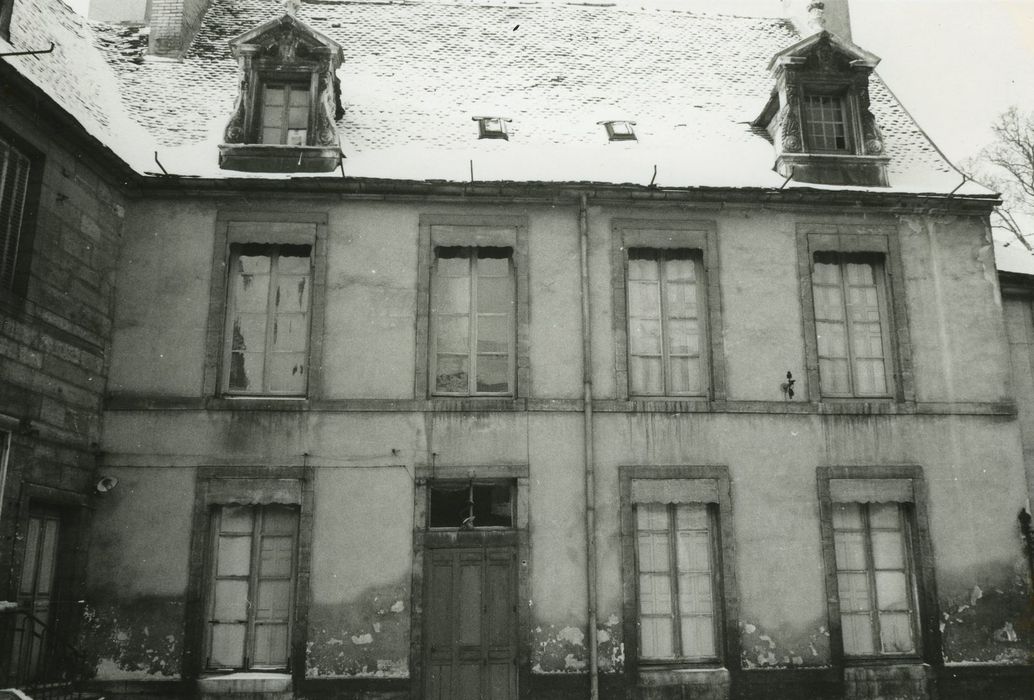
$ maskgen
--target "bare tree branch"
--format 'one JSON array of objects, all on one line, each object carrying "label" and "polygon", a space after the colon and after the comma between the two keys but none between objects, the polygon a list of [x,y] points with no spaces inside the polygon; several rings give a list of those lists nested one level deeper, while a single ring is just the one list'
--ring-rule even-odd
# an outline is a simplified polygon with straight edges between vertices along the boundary
[{"label": "bare tree branch", "polygon": [[992,228],[1010,233],[1029,251],[1034,253],[1034,249],[1027,239],[1034,234],[1034,112],[1022,113],[1014,106],[999,116],[991,128],[995,138],[994,142],[982,150],[977,159],[966,163],[963,167],[970,177],[1001,194],[1003,202],[992,215]]}]

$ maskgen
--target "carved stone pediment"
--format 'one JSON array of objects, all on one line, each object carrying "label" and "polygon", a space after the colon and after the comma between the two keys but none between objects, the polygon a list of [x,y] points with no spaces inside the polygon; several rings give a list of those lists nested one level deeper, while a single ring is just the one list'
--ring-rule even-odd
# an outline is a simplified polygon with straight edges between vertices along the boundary
[{"label": "carved stone pediment", "polygon": [[[886,184],[883,136],[870,109],[869,79],[880,58],[826,31],[821,31],[774,55],[768,66],[776,83],[771,98],[754,125],[767,129],[776,150],[776,170],[797,180],[835,184]],[[820,95],[840,100],[844,116],[844,128],[847,134],[847,146],[840,145],[835,152],[818,150],[810,152],[805,133],[803,102],[807,95]],[[816,174],[815,179],[803,180],[808,172]],[[863,166],[866,157],[874,162]]]},{"label": "carved stone pediment", "polygon": [[[232,113],[224,130],[224,153],[241,151],[251,153],[271,144],[259,143],[261,99],[262,86],[268,82],[291,82],[296,90],[307,90],[309,94],[308,126],[305,130],[305,144],[293,143],[294,148],[316,148],[322,153],[339,146],[336,123],[343,115],[340,84],[335,73],[343,58],[340,45],[304,24],[291,14],[286,14],[244,33],[230,41],[231,52],[238,61],[238,96]],[[240,168],[226,163],[242,164],[240,160],[221,158],[222,167]],[[231,146],[249,144],[249,149],[235,149]]]}]

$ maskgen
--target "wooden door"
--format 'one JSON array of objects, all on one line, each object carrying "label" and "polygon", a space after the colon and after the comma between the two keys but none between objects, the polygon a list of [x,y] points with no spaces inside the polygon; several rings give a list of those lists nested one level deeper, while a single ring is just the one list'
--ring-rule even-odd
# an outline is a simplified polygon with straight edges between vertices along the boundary
[{"label": "wooden door", "polygon": [[456,549],[429,549],[425,597],[426,613],[425,650],[426,700],[514,700],[517,696],[517,634],[515,549],[511,547],[479,547]]},{"label": "wooden door", "polygon": [[23,678],[33,679],[42,668],[48,633],[53,623],[54,584],[57,567],[60,526],[60,514],[56,510],[39,507],[31,507],[25,534],[25,550],[19,579],[18,598],[19,606],[25,613],[19,621],[13,646],[14,664]]}]

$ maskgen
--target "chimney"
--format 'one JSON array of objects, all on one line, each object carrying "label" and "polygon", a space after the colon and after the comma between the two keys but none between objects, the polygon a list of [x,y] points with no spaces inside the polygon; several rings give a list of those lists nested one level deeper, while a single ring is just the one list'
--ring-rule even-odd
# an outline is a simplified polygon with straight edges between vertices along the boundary
[{"label": "chimney", "polygon": [[178,58],[185,52],[198,29],[211,0],[147,0],[146,21],[150,28],[149,51],[153,55]]},{"label": "chimney", "polygon": [[848,0],[782,0],[784,16],[791,21],[802,38],[810,36],[824,29],[835,35],[840,39],[851,42],[850,16],[848,4]]}]

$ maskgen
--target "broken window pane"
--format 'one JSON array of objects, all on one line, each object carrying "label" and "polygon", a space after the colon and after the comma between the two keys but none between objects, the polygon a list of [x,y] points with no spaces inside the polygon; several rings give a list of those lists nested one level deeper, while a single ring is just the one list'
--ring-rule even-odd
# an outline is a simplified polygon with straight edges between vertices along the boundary
[{"label": "broken window pane", "polygon": [[235,244],[231,249],[227,345],[226,391],[233,394],[252,394],[304,395],[306,391],[311,284],[310,247],[293,245]]},{"label": "broken window pane", "polygon": [[482,483],[440,481],[430,485],[429,526],[433,528],[461,528],[465,529],[489,527],[513,527],[513,498],[514,486],[512,481]]}]

